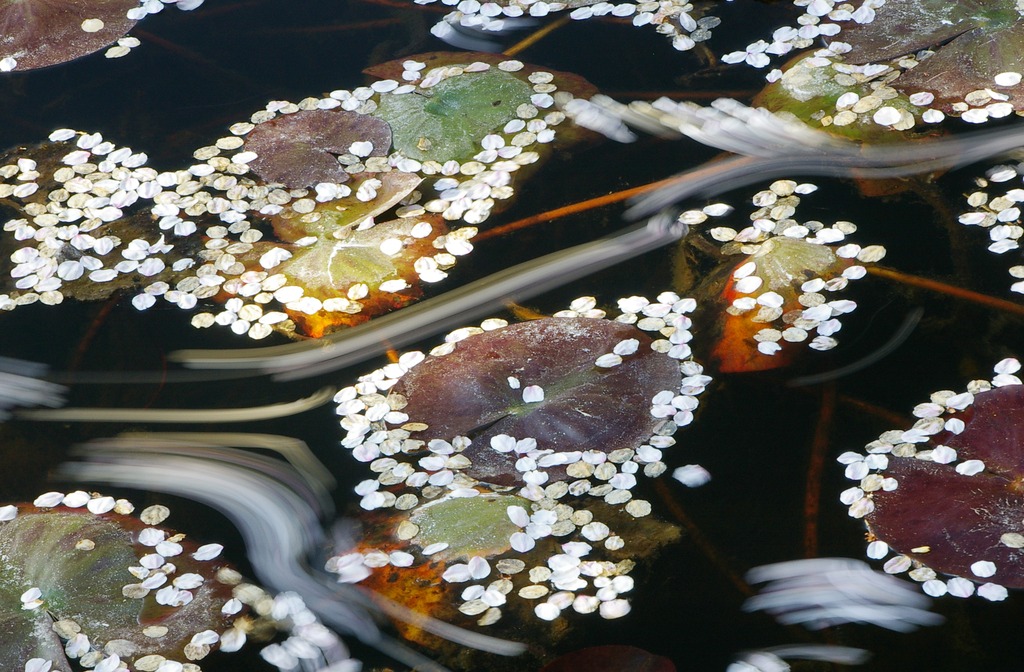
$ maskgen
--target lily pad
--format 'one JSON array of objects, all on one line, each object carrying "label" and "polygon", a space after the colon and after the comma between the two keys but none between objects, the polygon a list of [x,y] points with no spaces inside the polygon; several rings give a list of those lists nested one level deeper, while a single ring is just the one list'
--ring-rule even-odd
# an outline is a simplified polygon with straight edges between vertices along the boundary
[{"label": "lily pad", "polygon": [[891,131],[905,131],[913,128],[924,109],[911,103],[907,96],[887,86],[879,86],[875,78],[863,77],[859,80],[847,73],[840,59],[826,59],[816,56],[803,56],[787,65],[781,78],[765,87],[754,99],[753,106],[791,114],[809,126],[822,129],[832,134],[868,143],[907,141],[910,135]]},{"label": "lily pad", "polygon": [[[38,302],[50,305],[62,302],[65,297],[81,300],[105,299],[118,291],[137,287],[144,282],[165,282],[172,279],[170,249],[160,228],[155,227],[148,208],[159,189],[154,179],[157,173],[145,165],[146,155],[112,143],[99,135],[60,129],[51,134],[50,141],[30,146],[18,146],[0,155],[0,310],[11,310],[18,306]],[[174,252],[182,257],[197,251],[199,240],[179,241]],[[88,180],[74,168],[88,164],[92,167]],[[135,184],[137,188],[119,189],[121,179]]]},{"label": "lily pad", "polygon": [[[934,50],[934,55],[921,60],[916,66],[900,75],[891,85],[909,94],[925,91],[933,94],[945,112],[965,112],[967,104],[978,107],[984,105],[967,98],[973,93],[990,89],[1004,98],[988,97],[986,103],[1020,99],[1024,92],[1020,77],[1024,70],[1024,27],[1018,3],[1013,0],[966,0],[958,2],[939,0],[891,0],[876,9],[874,21],[863,25],[852,25],[842,31],[840,39],[851,44],[852,50],[844,56],[850,63],[864,63],[891,60],[926,49]],[[1015,78],[996,80],[1003,73],[1017,73]],[[964,104],[964,109],[956,109],[955,103]]]},{"label": "lily pad", "polygon": [[969,408],[945,416],[962,422],[964,429],[958,433],[943,431],[931,436],[925,445],[915,444],[916,454],[893,456],[878,474],[864,477],[875,480],[894,478],[897,487],[873,491],[874,510],[865,519],[873,535],[904,555],[938,572],[982,582],[988,581],[1012,588],[1024,588],[1024,522],[1024,386],[1014,384],[977,393]]},{"label": "lily pad", "polygon": [[464,161],[476,154],[480,138],[517,117],[516,110],[521,105],[528,105],[533,92],[529,84],[508,73],[491,67],[487,71],[470,73],[442,80],[422,95],[408,95],[382,94],[377,110],[373,114],[389,123],[393,131],[395,149],[408,157],[421,161],[434,160],[442,163],[451,160]]},{"label": "lily pad", "polygon": [[[507,326],[503,329],[475,335],[450,354],[426,360],[400,379],[392,393],[407,401],[402,412],[429,428],[412,433],[417,439],[445,439],[464,435],[473,441],[463,454],[473,462],[467,473],[482,481],[506,485],[518,480],[515,464],[519,454],[513,450],[500,452],[491,442],[502,435],[519,439],[534,438],[540,450],[575,451],[594,449],[605,452],[638,446],[650,435],[659,421],[650,414],[650,400],[662,390],[678,389],[681,377],[676,363],[650,349],[651,339],[631,325],[592,319],[549,318]],[[622,358],[622,364],[604,367],[594,362],[630,340],[636,342],[636,353]]]},{"label": "lily pad", "polygon": [[[781,179],[755,195],[752,202],[759,207],[749,218],[757,224],[739,231],[726,227],[713,227],[708,234],[722,244],[722,260],[694,292],[700,305],[715,308],[715,325],[707,334],[711,356],[720,372],[731,373],[762,371],[790,365],[803,343],[816,350],[829,350],[838,343],[833,336],[841,327],[838,317],[855,309],[855,301],[830,297],[867,273],[862,264],[880,260],[886,252],[881,246],[860,246],[843,240],[857,228],[848,221],[825,227],[819,222],[799,224],[792,218],[803,194],[815,192],[816,186]],[[691,276],[693,271],[683,264],[676,275]],[[738,262],[733,255],[745,255]]]},{"label": "lily pad", "polygon": [[[0,592],[3,596],[0,620],[5,635],[0,644],[0,658],[7,669],[20,669],[32,657],[51,661],[57,670],[69,670],[68,658],[80,658],[87,668],[115,655],[135,668],[141,659],[156,660],[196,661],[206,656],[230,627],[237,609],[227,604],[232,598],[231,586],[221,582],[227,565],[216,559],[221,549],[216,545],[198,547],[177,534],[164,531],[116,510],[128,511],[127,501],[78,493],[46,493],[32,505],[0,506],[0,553],[6,559],[0,571]],[[143,511],[143,517],[152,522],[161,518],[161,506]]]},{"label": "lily pad", "polygon": [[30,70],[67,62],[102,49],[127,33],[138,20],[129,18],[129,11],[139,7],[138,0],[62,0],[56,3],[45,0],[9,0],[0,4],[0,26],[4,26],[0,39],[0,70]]},{"label": "lily pad", "polygon": [[[440,216],[431,215],[409,216],[378,223],[373,218],[389,211],[412,192],[423,179],[413,174],[394,171],[385,173],[364,173],[352,176],[349,195],[321,203],[306,198],[284,208],[271,221],[279,242],[258,240],[233,256],[243,276],[248,273],[270,290],[283,311],[267,310],[266,302],[244,301],[226,292],[222,299],[234,301],[228,311],[255,337],[254,326],[264,335],[271,333],[269,325],[282,323],[282,318],[272,322],[266,315],[290,318],[289,326],[305,336],[317,337],[339,328],[358,324],[378,315],[407,305],[422,294],[421,282],[436,282],[447,275],[440,268],[452,265],[442,256],[440,265],[434,258],[444,253],[445,243],[463,238],[462,254],[472,248],[464,241],[476,231],[468,227],[446,237],[448,230]],[[199,327],[219,318],[209,313],[198,313],[192,322],[201,321]]]},{"label": "lily pad", "polygon": [[413,511],[409,520],[418,527],[416,542],[423,547],[443,543],[447,545],[440,557],[444,559],[468,559],[474,556],[494,556],[510,549],[509,537],[520,530],[509,518],[507,511],[509,506],[529,507],[529,501],[510,495],[495,495],[445,499],[429,502]]},{"label": "lily pad", "polygon": [[354,144],[360,156],[388,156],[391,144],[391,131],[388,124],[375,117],[338,109],[326,110],[303,110],[276,118],[256,126],[245,138],[245,150],[255,152],[258,157],[248,164],[254,172],[268,182],[278,182],[290,188],[312,187],[322,182],[346,183],[350,176],[337,159],[337,155],[351,153]]}]

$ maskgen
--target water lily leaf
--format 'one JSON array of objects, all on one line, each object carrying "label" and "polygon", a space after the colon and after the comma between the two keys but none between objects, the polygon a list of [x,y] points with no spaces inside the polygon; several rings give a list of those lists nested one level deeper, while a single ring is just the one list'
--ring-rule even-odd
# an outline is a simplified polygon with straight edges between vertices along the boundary
[{"label": "water lily leaf", "polygon": [[350,153],[354,143],[369,143],[368,147],[358,146],[360,156],[387,156],[391,145],[391,131],[387,123],[375,117],[339,109],[323,110],[299,110],[257,125],[245,138],[245,149],[257,153],[257,158],[248,164],[254,172],[268,182],[278,182],[290,188],[312,187],[321,182],[346,183],[350,176],[337,159],[337,155]]},{"label": "water lily leaf", "polygon": [[[538,448],[565,451],[596,449],[606,452],[638,445],[651,434],[658,420],[650,414],[650,400],[661,390],[677,389],[681,380],[677,364],[650,349],[651,339],[630,325],[591,319],[549,318],[512,325],[497,331],[474,335],[451,354],[424,361],[400,379],[393,392],[408,401],[402,412],[429,427],[412,435],[421,440],[469,436],[473,443],[464,453],[473,463],[468,472],[475,478],[489,483],[510,484],[517,480],[516,451],[500,452],[491,448],[491,440],[499,435],[536,439]],[[639,349],[616,366],[604,367],[594,364],[600,356],[611,353],[620,342],[636,339]]]},{"label": "water lily leaf", "polygon": [[494,68],[483,71],[446,79],[433,86],[427,95],[405,95],[383,94],[374,115],[388,122],[392,128],[396,150],[413,159],[424,161],[432,159],[441,163],[451,160],[466,161],[476,154],[480,138],[515,118],[519,105],[529,104],[532,91],[531,86],[511,74]]},{"label": "water lily leaf", "polygon": [[510,549],[509,537],[520,530],[509,518],[507,512],[508,506],[530,507],[527,500],[511,495],[495,495],[445,499],[427,503],[412,511],[409,520],[418,527],[416,543],[423,547],[443,543],[449,546],[434,557],[447,560],[468,559],[474,556],[486,557],[498,555]]},{"label": "water lily leaf", "polygon": [[[0,311],[36,302],[51,305],[61,303],[65,297],[81,300],[106,299],[119,290],[135,289],[144,282],[166,282],[174,279],[166,254],[172,249],[150,215],[151,198],[118,187],[119,180],[133,180],[152,188],[156,172],[145,166],[146,156],[106,140],[98,133],[88,134],[62,129],[53,132],[50,141],[35,145],[14,147],[0,155]],[[184,257],[202,250],[201,240],[176,240],[175,253]],[[92,161],[91,182],[74,169]],[[52,210],[57,202],[62,205],[59,211]],[[116,170],[119,179],[111,179]]]},{"label": "water lily leaf", "polygon": [[[3,595],[0,625],[6,634],[0,643],[0,658],[8,669],[20,669],[30,658],[50,659],[58,670],[70,669],[67,657],[78,658],[90,668],[113,653],[132,665],[146,656],[186,662],[204,658],[234,618],[221,610],[232,597],[231,587],[216,578],[224,563],[216,559],[220,546],[198,547],[180,535],[157,529],[137,518],[112,512],[97,514],[88,509],[107,510],[116,505],[112,498],[89,497],[86,493],[72,493],[64,498],[75,507],[42,501],[52,495],[61,500],[61,493],[47,493],[34,504],[0,507],[0,553],[6,559],[0,571],[0,591]],[[212,631],[195,642],[192,637],[207,631]]]},{"label": "water lily leaf", "polygon": [[[839,222],[826,228],[819,223],[799,224],[792,218],[803,194],[813,193],[815,186],[781,179],[754,196],[753,203],[759,207],[750,218],[759,224],[738,231],[724,226],[709,230],[711,237],[724,243],[721,250],[725,256],[694,292],[699,304],[714,311],[714,327],[707,332],[711,356],[720,372],[733,373],[769,370],[791,364],[805,341],[811,349],[828,350],[838,344],[833,336],[841,327],[838,317],[856,308],[852,300],[830,298],[867,272],[861,264],[879,261],[886,252],[881,246],[839,245],[856,228],[851,222]],[[684,265],[677,276],[691,271]],[[733,255],[745,255],[738,262]]]},{"label": "water lily leaf", "polygon": [[[906,556],[938,572],[962,577],[981,582],[988,581],[1012,588],[1024,588],[1024,558],[1019,550],[1024,542],[1024,500],[1021,496],[1021,484],[1024,480],[1024,386],[1016,384],[979,392],[966,410],[948,414],[945,419],[956,418],[966,426],[958,435],[946,430],[931,436],[927,444],[916,444],[916,455],[894,455],[880,472],[867,478],[895,478],[895,487],[872,492],[874,511],[865,518],[873,535]],[[976,565],[981,561],[995,564],[992,574]],[[934,451],[941,445],[956,452],[942,455]]]},{"label": "water lily leaf", "polygon": [[[781,78],[765,87],[754,99],[753,105],[773,111],[792,114],[807,125],[824,130],[832,134],[868,143],[891,142],[904,142],[913,135],[903,133],[891,133],[892,129],[905,131],[913,128],[924,109],[911,103],[907,96],[887,87],[872,87],[872,81],[858,81],[842,70],[842,61],[823,59],[814,55],[800,57],[787,65]],[[884,100],[879,93],[888,94]]]},{"label": "water lily leaf", "polygon": [[[939,0],[896,0],[876,9],[874,20],[867,24],[850,26],[842,31],[841,39],[853,47],[845,57],[848,62],[858,64],[890,60],[928,48],[936,52],[896,78],[891,85],[909,94],[924,91],[932,93],[946,112],[961,113],[952,104],[965,101],[975,107],[984,105],[967,98],[970,93],[991,89],[1015,101],[1024,93],[1019,74],[1024,72],[1024,31],[1018,6],[1013,0],[946,2]],[[1018,73],[1016,77],[1004,81],[995,78],[1002,73]]]},{"label": "water lily leaf", "polygon": [[[477,52],[453,52],[442,51],[418,54],[405,59],[398,59],[372,66],[364,70],[366,74],[384,80],[405,81],[406,64],[413,61],[424,65],[422,72],[426,73],[437,68],[462,67],[471,63],[483,63],[513,75],[531,85],[534,93],[550,92],[551,84],[560,91],[568,92],[574,97],[588,99],[597,93],[598,89],[586,79],[573,73],[511,60],[502,54]],[[574,124],[559,124],[557,133],[558,145],[563,148],[581,142],[593,142],[605,139],[601,135]],[[514,69],[502,63],[512,63]]]},{"label": "water lily leaf", "polygon": [[99,50],[126,34],[138,21],[128,18],[128,11],[140,6],[137,0],[64,0],[55,3],[44,0],[11,0],[0,4],[0,26],[4,26],[0,40],[0,59],[14,59],[6,69],[31,70],[70,61]]},{"label": "water lily leaf", "polygon": [[[447,229],[442,219],[434,214],[400,218],[376,223],[373,218],[390,210],[416,188],[422,179],[414,174],[393,171],[386,173],[365,173],[352,176],[350,196],[299,208],[289,206],[271,220],[280,242],[258,241],[249,250],[235,256],[236,261],[256,273],[272,272],[281,276],[281,286],[275,290],[275,297],[300,334],[317,337],[341,327],[362,323],[376,315],[402,307],[421,296],[421,281],[435,281],[445,277],[434,258],[444,246]],[[464,229],[457,235],[467,236],[476,230]]]}]

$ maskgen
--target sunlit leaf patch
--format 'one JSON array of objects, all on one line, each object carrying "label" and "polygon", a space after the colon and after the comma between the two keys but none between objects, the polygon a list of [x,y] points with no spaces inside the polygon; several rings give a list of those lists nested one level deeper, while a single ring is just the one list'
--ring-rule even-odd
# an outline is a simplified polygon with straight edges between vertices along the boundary
[{"label": "sunlit leaf patch", "polygon": [[[481,615],[480,626],[496,622],[513,586],[540,620],[555,620],[565,608],[615,619],[630,611],[628,602],[617,595],[631,589],[632,552],[645,546],[640,538],[626,538],[615,531],[651,513],[651,504],[632,495],[641,474],[652,478],[664,473],[663,451],[673,446],[675,428],[691,423],[699,395],[711,380],[692,359],[688,343],[692,301],[666,292],[653,302],[638,296],[619,300],[620,316],[609,321],[592,298],[584,297],[553,317],[512,325],[492,318],[479,327],[456,330],[428,355],[413,351],[337,393],[338,411],[347,434],[342,444],[379,475],[356,486],[362,508],[387,521],[372,528],[389,531],[366,542],[360,551],[332,560],[330,567],[342,580],[361,581],[383,566],[409,567],[421,577],[431,577],[430,562],[444,562],[434,602],[450,591],[442,584],[467,584],[458,609],[468,615]],[[477,581],[493,580],[492,563],[501,575],[519,574],[532,564],[536,568],[498,587]],[[648,541],[660,538],[652,529]],[[487,534],[472,532],[482,525]]]},{"label": "sunlit leaf patch", "polygon": [[920,120],[931,121],[941,120],[942,116],[927,107],[932,98],[926,94],[910,98],[890,86],[900,72],[888,67],[847,65],[837,56],[808,55],[788,65],[781,76],[758,94],[753,105],[777,112],[789,112],[813,127],[825,128],[832,133],[866,142],[907,139],[901,134],[888,132],[911,130]]},{"label": "sunlit leaf patch", "polygon": [[30,70],[60,64],[92,53],[111,45],[105,54],[107,58],[122,57],[139,44],[139,40],[126,35],[136,22],[152,13],[161,11],[165,4],[175,4],[179,9],[191,10],[202,4],[203,0],[169,0],[158,2],[131,0],[62,0],[58,3],[44,0],[14,0],[0,5],[0,25],[5,26],[0,41],[0,72]]},{"label": "sunlit leaf patch", "polygon": [[[919,419],[911,429],[887,431],[866,447],[866,453],[847,452],[839,457],[848,478],[858,483],[840,495],[851,516],[864,519],[869,529],[868,557],[885,561],[885,571],[892,574],[907,572],[930,595],[970,596],[976,592],[987,600],[1006,600],[1008,588],[1024,588],[1024,522],[1024,499],[1020,496],[1024,470],[1022,459],[1021,427],[1024,420],[1024,387],[1017,375],[1021,364],[1013,358],[997,363],[993,380],[971,380],[965,392],[939,391],[913,410]],[[939,574],[953,576],[944,580]]]},{"label": "sunlit leaf patch", "polygon": [[235,620],[244,607],[232,592],[241,577],[220,559],[220,544],[197,545],[179,534],[156,527],[169,515],[166,507],[152,506],[133,517],[130,502],[78,491],[68,493],[48,492],[29,504],[0,506],[0,550],[5,560],[0,576],[5,636],[0,644],[0,660],[20,670],[34,659],[42,666],[48,660],[55,670],[69,670],[69,658],[85,667],[107,672],[128,667],[132,670],[178,669],[202,660],[212,650],[235,651],[247,641],[244,620]]}]

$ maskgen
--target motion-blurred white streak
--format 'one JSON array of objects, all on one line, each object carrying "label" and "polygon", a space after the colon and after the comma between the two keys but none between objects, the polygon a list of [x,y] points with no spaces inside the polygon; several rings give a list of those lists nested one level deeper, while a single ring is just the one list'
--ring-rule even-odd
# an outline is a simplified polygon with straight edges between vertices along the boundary
[{"label": "motion-blurred white streak", "polygon": [[746,576],[751,583],[767,583],[760,594],[747,600],[743,607],[745,611],[765,610],[783,624],[799,624],[810,629],[819,629],[845,623],[868,623],[899,632],[909,632],[921,626],[935,625],[944,621],[943,616],[927,611],[932,600],[917,590],[913,585],[872,569],[866,563],[846,558],[819,558],[778,563],[755,568]]},{"label": "motion-blurred white streak", "polygon": [[298,478],[284,462],[268,467],[269,460],[254,460],[248,467],[239,466],[236,455],[224,455],[226,448],[202,448],[201,457],[147,453],[133,454],[120,449],[106,450],[100,442],[86,446],[87,462],[66,463],[59,468],[60,477],[80,482],[104,482],[126,487],[170,493],[198,501],[222,512],[238,528],[245,541],[250,561],[260,583],[276,592],[296,592],[308,607],[327,625],[341,633],[350,634],[403,663],[420,670],[442,672],[445,668],[383,635],[376,626],[370,613],[378,609],[463,645],[503,655],[516,655],[526,650],[524,645],[467,631],[407,609],[379,597],[371,598],[353,586],[338,583],[310,565],[312,556],[321,554],[328,545],[315,509],[287,484]]},{"label": "motion-blurred white streak", "polygon": [[47,374],[47,367],[41,364],[0,356],[0,422],[9,418],[11,409],[18,407],[41,406],[56,408],[64,403],[65,387],[40,379]]},{"label": "motion-blurred white streak", "polygon": [[335,388],[325,387],[310,396],[290,402],[245,408],[159,409],[136,408],[132,409],[88,407],[20,410],[15,414],[18,419],[37,421],[76,422],[108,422],[127,423],[131,422],[196,424],[207,423],[246,422],[291,416],[313,409],[330,401],[336,392]]},{"label": "motion-blurred white streak", "polygon": [[803,644],[778,646],[756,651],[750,651],[739,654],[734,662],[728,666],[726,672],[788,672],[791,668],[784,659],[795,659],[824,661],[847,665],[855,665],[865,663],[870,657],[870,652],[863,649],[830,645]]}]

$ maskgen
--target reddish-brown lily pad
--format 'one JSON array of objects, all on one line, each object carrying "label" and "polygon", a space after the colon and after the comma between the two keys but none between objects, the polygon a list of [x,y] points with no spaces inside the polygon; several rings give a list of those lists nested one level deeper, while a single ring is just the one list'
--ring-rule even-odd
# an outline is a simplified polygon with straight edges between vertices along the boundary
[{"label": "reddish-brown lily pad", "polygon": [[61,0],[57,2],[50,0],[7,0],[0,4],[0,60],[13,59],[14,63],[10,69],[29,70],[67,62],[102,49],[126,34],[138,22],[127,17],[128,11],[139,6],[138,0]]},{"label": "reddish-brown lily pad", "polygon": [[[1015,541],[1024,531],[1024,386],[1011,385],[976,394],[974,403],[965,412],[955,414],[967,425],[960,435],[943,432],[934,436],[927,446],[919,446],[918,451],[943,445],[956,451],[955,462],[943,463],[910,457],[892,457],[882,475],[896,479],[898,486],[895,490],[874,492],[873,498],[875,509],[866,519],[873,534],[893,548],[939,572],[981,580],[988,580],[1011,588],[1024,588],[1024,556]],[[977,575],[971,566],[980,561],[995,563],[995,573],[990,576]],[[983,471],[969,475],[965,463],[974,460],[983,462]]]},{"label": "reddish-brown lily pad", "polygon": [[[537,448],[558,451],[598,450],[609,452],[621,448],[634,448],[650,436],[659,421],[650,414],[651,399],[662,390],[678,390],[681,378],[677,362],[649,349],[650,339],[633,326],[609,321],[580,318],[549,318],[507,326],[503,329],[475,335],[450,354],[427,359],[403,376],[392,392],[408,399],[404,411],[412,421],[428,424],[428,429],[412,433],[415,438],[451,440],[454,436],[469,436],[473,444],[463,454],[473,462],[467,473],[483,482],[513,484],[517,476],[515,451],[501,452],[491,447],[491,439],[500,435],[537,440]],[[640,348],[617,366],[600,367],[594,361],[628,339],[637,339]],[[543,400],[526,401],[531,395],[534,385],[543,390]]]},{"label": "reddish-brown lily pad", "polygon": [[350,153],[354,143],[370,143],[364,146],[357,146],[360,156],[387,156],[391,146],[391,130],[388,124],[377,117],[339,109],[323,110],[301,110],[258,124],[245,138],[245,149],[257,153],[257,158],[248,164],[253,171],[268,182],[278,182],[290,188],[312,187],[321,182],[346,183],[350,176],[336,159],[338,155]]},{"label": "reddish-brown lily pad", "polygon": [[873,22],[844,28],[839,38],[853,47],[845,56],[846,61],[858,64],[891,60],[926,49],[936,52],[893,81],[891,86],[910,94],[922,91],[932,92],[945,111],[952,112],[951,103],[963,100],[970,93],[988,88],[1009,96],[1011,103],[1024,95],[1024,86],[1017,77],[1003,84],[994,79],[1002,73],[1024,73],[1024,26],[1015,0],[964,0],[957,2],[942,0],[890,0],[877,9]]}]

